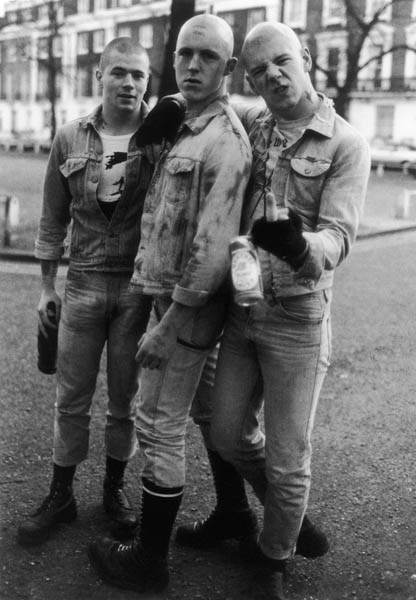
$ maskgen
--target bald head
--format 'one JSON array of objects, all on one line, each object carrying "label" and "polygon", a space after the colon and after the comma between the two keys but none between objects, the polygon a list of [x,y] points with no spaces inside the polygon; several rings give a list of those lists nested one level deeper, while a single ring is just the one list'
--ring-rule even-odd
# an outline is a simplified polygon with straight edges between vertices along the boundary
[{"label": "bald head", "polygon": [[233,53],[234,41],[233,33],[227,22],[223,19],[214,15],[208,14],[201,14],[193,17],[186,22],[180,30],[177,40],[176,51],[181,46],[184,38],[190,35],[197,39],[206,40],[211,44],[213,49],[221,52],[222,57],[226,60],[230,59]]},{"label": "bald head", "polygon": [[262,47],[265,43],[278,38],[280,42],[286,45],[288,50],[299,50],[301,53],[302,47],[299,38],[291,28],[282,23],[263,22],[256,25],[249,31],[244,41],[241,54],[241,59],[245,67],[247,68],[247,63],[251,54],[256,53],[259,47]]}]

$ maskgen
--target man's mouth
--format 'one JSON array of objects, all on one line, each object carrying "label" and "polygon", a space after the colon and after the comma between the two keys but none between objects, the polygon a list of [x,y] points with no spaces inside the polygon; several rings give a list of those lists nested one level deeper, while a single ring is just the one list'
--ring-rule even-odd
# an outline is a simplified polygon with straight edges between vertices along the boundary
[{"label": "man's mouth", "polygon": [[119,97],[125,99],[131,100],[135,100],[137,98],[133,95],[127,94],[119,94]]},{"label": "man's mouth", "polygon": [[184,83],[187,83],[195,85],[196,84],[201,84],[201,81],[195,78],[188,78],[184,80]]}]

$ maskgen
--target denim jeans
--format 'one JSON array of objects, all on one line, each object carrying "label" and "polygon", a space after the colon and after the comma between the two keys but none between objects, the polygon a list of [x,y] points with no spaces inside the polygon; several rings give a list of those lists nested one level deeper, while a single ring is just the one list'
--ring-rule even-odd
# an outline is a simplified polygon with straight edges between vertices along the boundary
[{"label": "denim jeans", "polygon": [[[311,473],[311,435],[318,398],[329,363],[331,338],[330,317],[331,290],[322,290],[305,295],[281,298],[275,301],[262,301],[249,309],[233,306],[226,324],[219,354],[214,392],[214,406],[211,427],[212,442],[225,459],[233,463],[252,485],[264,505],[264,522],[259,544],[265,554],[274,559],[285,559],[294,555],[296,542],[308,501]],[[264,435],[259,426],[259,413],[264,406]]]},{"label": "denim jeans", "polygon": [[[161,369],[143,369],[141,373],[137,421],[137,429],[139,444],[144,456],[143,477],[162,487],[179,487],[185,484],[185,435],[191,407],[206,359],[215,345],[223,327],[226,308],[224,296],[215,297],[197,311],[194,317],[181,332],[173,355]],[[149,329],[155,326],[171,304],[171,298],[163,299],[157,298],[150,318]]]},{"label": "denim jeans", "polygon": [[62,466],[75,465],[87,458],[92,401],[104,345],[107,344],[107,369],[108,403],[105,427],[105,444],[107,455],[124,462],[132,457],[136,449],[135,418],[136,396],[138,388],[138,366],[135,360],[138,340],[145,331],[150,311],[151,299],[129,289],[130,274],[89,271],[68,270],[58,337],[57,392],[55,408],[54,446],[53,458],[55,463]]}]

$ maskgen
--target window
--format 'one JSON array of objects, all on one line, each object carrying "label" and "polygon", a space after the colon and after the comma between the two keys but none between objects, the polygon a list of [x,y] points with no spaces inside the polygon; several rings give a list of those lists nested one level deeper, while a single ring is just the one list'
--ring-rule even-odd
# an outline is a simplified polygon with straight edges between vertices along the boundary
[{"label": "window", "polygon": [[416,0],[413,0],[412,13],[412,19],[416,19]]},{"label": "window", "polygon": [[9,63],[12,63],[16,61],[17,51],[16,43],[14,41],[10,41],[7,47],[7,58]]},{"label": "window", "polygon": [[17,21],[17,13],[15,12],[9,12],[8,15],[8,22],[11,23],[16,23]]},{"label": "window", "polygon": [[43,111],[43,127],[46,128],[50,128],[51,126],[51,113],[50,109],[47,109]]},{"label": "window", "polygon": [[235,26],[235,13],[229,12],[225,13],[222,13],[217,16],[219,16],[226,21],[231,28],[234,28]]},{"label": "window", "polygon": [[38,39],[38,58],[42,60],[44,60],[49,57],[48,56],[48,39],[46,38],[42,38]]},{"label": "window", "polygon": [[132,0],[119,0],[118,4],[120,8],[121,7],[130,7],[132,3]]},{"label": "window", "polygon": [[92,76],[91,71],[89,67],[79,67],[77,74],[77,97],[90,97],[92,94]]},{"label": "window", "polygon": [[371,19],[377,11],[381,9],[388,4],[387,8],[380,13],[379,19],[383,21],[390,21],[392,14],[392,3],[389,4],[386,0],[367,0],[367,5],[366,16],[367,20]]},{"label": "window", "polygon": [[43,4],[38,7],[38,20],[42,21],[44,20],[48,20],[48,5]]},{"label": "window", "polygon": [[284,22],[291,27],[296,28],[300,28],[304,29],[306,27],[307,5],[307,0],[293,0],[285,3],[284,18]]},{"label": "window", "polygon": [[82,32],[78,33],[78,55],[84,55],[89,53],[89,32]]},{"label": "window", "polygon": [[152,48],[153,46],[153,26],[150,24],[145,24],[140,26],[138,31],[139,35],[139,43],[145,48]]},{"label": "window", "polygon": [[122,25],[118,27],[118,37],[132,37],[132,30],[131,26],[126,25]]},{"label": "window", "polygon": [[376,108],[376,136],[387,140],[392,139],[393,135],[394,113],[395,108],[394,105],[378,105]]},{"label": "window", "polygon": [[333,24],[341,24],[345,23],[346,15],[346,9],[344,0],[324,0],[323,5],[322,18],[322,22],[323,26],[327,26]]},{"label": "window", "polygon": [[265,21],[265,11],[264,7],[259,9],[255,9],[251,10],[248,12],[247,23],[247,31],[249,31],[257,24],[261,22]]},{"label": "window", "polygon": [[78,0],[78,13],[81,14],[88,13],[90,9],[90,1],[88,0]]},{"label": "window", "polygon": [[95,11],[99,11],[106,10],[107,6],[107,0],[94,0],[94,9]]},{"label": "window", "polygon": [[22,10],[22,18],[24,22],[28,22],[32,20],[32,12],[30,8],[29,8]]},{"label": "window", "polygon": [[62,37],[58,36],[54,38],[53,43],[53,56],[56,57],[61,57],[63,53],[63,44]]},{"label": "window", "polygon": [[94,53],[100,53],[103,51],[105,44],[105,34],[104,30],[98,30],[93,32],[93,49]]}]

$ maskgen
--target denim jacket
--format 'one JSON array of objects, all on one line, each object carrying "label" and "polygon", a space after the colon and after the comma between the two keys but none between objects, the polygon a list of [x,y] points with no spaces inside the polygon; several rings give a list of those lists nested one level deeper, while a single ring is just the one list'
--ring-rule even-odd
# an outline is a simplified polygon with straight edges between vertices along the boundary
[{"label": "denim jacket", "polygon": [[251,152],[248,138],[238,118],[229,106],[227,96],[212,101],[197,117],[186,119],[172,148],[162,155],[156,167],[145,202],[142,219],[142,237],[136,261],[132,284],[141,286],[145,293],[157,296],[169,296],[179,303],[190,306],[202,306],[220,288],[229,268],[229,242],[232,237],[238,235],[244,194],[250,176],[251,162]]},{"label": "denim jacket", "polygon": [[[348,254],[355,239],[364,202],[370,169],[370,157],[368,144],[362,136],[336,113],[330,100],[321,95],[321,107],[312,118],[301,138],[292,146],[282,151],[275,166],[270,185],[278,207],[290,207],[302,217],[305,237],[310,245],[305,264],[296,272],[284,261],[260,249],[259,253],[266,296],[276,297],[300,295],[332,286],[334,269]],[[248,232],[254,220],[263,216],[264,206],[265,169],[264,162],[272,130],[275,124],[274,118],[268,109],[255,107],[243,109],[235,107],[249,135],[253,151],[253,170],[243,212],[243,232]]]},{"label": "denim jacket", "polygon": [[[72,268],[87,270],[114,271],[132,271],[140,237],[140,220],[145,195],[151,176],[152,168],[135,143],[135,135],[129,142],[124,191],[109,222],[98,205],[97,194],[103,150],[102,143],[96,127],[103,107],[99,106],[89,116],[75,120],[59,128],[52,147],[45,178],[42,213],[35,248],[35,256],[42,260],[58,260],[64,252],[64,242],[69,224],[72,218],[70,246],[70,263]],[[141,110],[143,117],[148,113],[147,107],[143,102]]]}]

